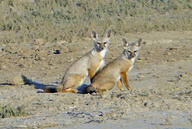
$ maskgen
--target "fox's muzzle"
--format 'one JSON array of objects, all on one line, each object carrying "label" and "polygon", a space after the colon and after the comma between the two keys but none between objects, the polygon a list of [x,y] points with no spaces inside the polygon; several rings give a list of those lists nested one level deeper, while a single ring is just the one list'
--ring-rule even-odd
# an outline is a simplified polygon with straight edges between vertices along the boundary
[{"label": "fox's muzzle", "polygon": [[135,57],[136,56],[135,52],[131,52],[131,51],[124,50],[123,53],[128,59],[131,59]]},{"label": "fox's muzzle", "polygon": [[131,59],[135,57],[135,53],[133,52],[131,52],[128,57],[128,59]]},{"label": "fox's muzzle", "polygon": [[104,50],[105,46],[102,44],[98,45],[97,46],[97,50],[100,51]]}]

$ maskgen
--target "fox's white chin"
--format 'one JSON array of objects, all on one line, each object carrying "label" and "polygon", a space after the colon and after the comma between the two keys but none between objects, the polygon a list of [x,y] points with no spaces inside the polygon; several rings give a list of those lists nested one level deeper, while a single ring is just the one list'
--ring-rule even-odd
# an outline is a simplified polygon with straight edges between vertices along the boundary
[{"label": "fox's white chin", "polygon": [[103,58],[105,57],[107,50],[108,49],[105,49],[100,52],[100,53]]}]

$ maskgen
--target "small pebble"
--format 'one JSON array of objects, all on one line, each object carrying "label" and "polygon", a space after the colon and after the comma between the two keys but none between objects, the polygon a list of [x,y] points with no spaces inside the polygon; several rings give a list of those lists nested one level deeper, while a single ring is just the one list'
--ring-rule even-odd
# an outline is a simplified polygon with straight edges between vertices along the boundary
[{"label": "small pebble", "polygon": [[60,50],[56,50],[55,49],[54,54],[60,54]]},{"label": "small pebble", "polygon": [[147,106],[147,102],[145,102],[144,104],[145,108]]}]

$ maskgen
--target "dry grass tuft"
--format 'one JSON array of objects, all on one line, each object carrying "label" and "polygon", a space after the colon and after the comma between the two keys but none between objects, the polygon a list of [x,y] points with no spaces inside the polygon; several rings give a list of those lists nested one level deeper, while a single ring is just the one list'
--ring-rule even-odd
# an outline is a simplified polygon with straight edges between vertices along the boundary
[{"label": "dry grass tuft", "polygon": [[9,105],[4,105],[6,106],[0,106],[0,118],[6,118],[19,116],[23,116],[27,114],[25,111],[24,106],[13,107]]},{"label": "dry grass tuft", "polygon": [[163,31],[186,30],[191,30],[192,26],[192,0],[120,0],[122,1],[114,0],[86,0],[82,1],[78,0],[0,0],[0,31],[6,32],[0,35],[0,42],[6,43],[11,42],[32,42],[36,39],[42,38],[48,41],[66,40],[66,41],[70,42],[77,38],[86,37],[90,36],[90,32],[93,28],[100,32],[102,32],[110,27],[115,34],[120,34],[130,32],[134,33],[137,32]]}]

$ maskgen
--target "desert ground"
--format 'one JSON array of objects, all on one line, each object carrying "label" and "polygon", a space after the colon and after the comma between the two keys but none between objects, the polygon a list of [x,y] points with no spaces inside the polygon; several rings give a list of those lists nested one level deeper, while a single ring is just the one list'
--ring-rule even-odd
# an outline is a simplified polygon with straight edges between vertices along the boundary
[{"label": "desert ground", "polygon": [[[59,83],[66,69],[72,62],[80,57],[88,51],[93,48],[93,42],[91,38],[85,38],[68,43],[66,41],[46,42],[42,39],[37,39],[31,43],[0,43],[0,105],[15,108],[21,107],[22,112],[19,116],[4,117],[0,118],[0,128],[66,128],[70,129],[101,128],[105,129],[128,128],[159,128],[188,129],[192,127],[192,31],[173,31],[161,32],[156,31],[148,33],[127,33],[113,36],[106,57],[106,64],[121,54],[122,51],[121,40],[124,36],[129,41],[134,41],[141,37],[147,43],[142,46],[140,55],[133,70],[127,74],[131,89],[129,92],[125,87],[123,91],[120,91],[117,86],[112,90],[104,93],[102,96],[93,94],[51,93],[42,93],[42,88],[46,85]],[[26,84],[21,78],[22,74],[33,82],[33,84]]]}]

